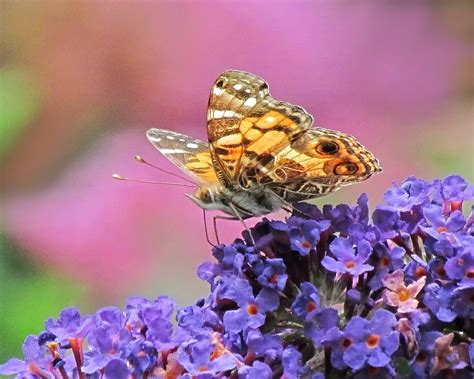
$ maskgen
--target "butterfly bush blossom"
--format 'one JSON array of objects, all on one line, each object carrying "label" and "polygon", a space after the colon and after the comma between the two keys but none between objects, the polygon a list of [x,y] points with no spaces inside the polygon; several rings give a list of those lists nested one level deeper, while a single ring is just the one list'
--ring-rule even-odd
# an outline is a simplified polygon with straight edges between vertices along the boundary
[{"label": "butterfly bush blossom", "polygon": [[170,298],[162,296],[152,300],[140,297],[129,298],[124,310],[114,307],[102,308],[92,315],[81,315],[76,308],[65,308],[57,318],[45,321],[45,330],[37,336],[28,336],[23,344],[24,359],[14,358],[0,366],[0,374],[28,378],[209,378],[213,377],[246,378],[472,378],[474,371],[474,211],[463,213],[474,197],[474,187],[459,176],[450,176],[442,180],[428,182],[411,177],[386,191],[382,203],[375,207],[370,220],[367,195],[360,195],[356,205],[325,205],[322,209],[308,204],[298,204],[293,215],[284,222],[264,219],[242,237],[230,244],[216,246],[212,252],[214,259],[199,266],[197,275],[210,284],[210,295],[190,306],[178,310]]}]

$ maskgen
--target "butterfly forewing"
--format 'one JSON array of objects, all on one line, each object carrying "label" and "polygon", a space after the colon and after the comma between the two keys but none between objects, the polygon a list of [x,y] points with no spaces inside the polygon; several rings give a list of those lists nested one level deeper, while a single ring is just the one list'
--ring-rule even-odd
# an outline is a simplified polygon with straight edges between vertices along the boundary
[{"label": "butterfly forewing", "polygon": [[192,177],[197,184],[208,186],[219,182],[213,166],[208,143],[199,140],[185,135],[166,130],[153,128],[147,131],[147,138],[162,154],[188,175]]},{"label": "butterfly forewing", "polygon": [[262,167],[269,164],[272,158],[290,144],[290,139],[293,134],[311,126],[313,118],[300,107],[275,100],[270,96],[266,82],[260,78],[245,72],[229,70],[223,73],[216,81],[211,91],[208,113],[208,133],[212,156],[216,165],[223,172],[219,177],[226,187],[237,185],[243,188],[247,188],[253,184],[239,181],[239,178],[249,178]]}]

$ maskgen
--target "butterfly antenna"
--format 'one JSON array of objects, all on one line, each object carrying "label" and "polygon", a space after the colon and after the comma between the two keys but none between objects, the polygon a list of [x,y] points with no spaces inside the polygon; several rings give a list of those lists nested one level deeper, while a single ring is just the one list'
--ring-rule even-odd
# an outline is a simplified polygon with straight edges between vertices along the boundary
[{"label": "butterfly antenna", "polygon": [[142,157],[139,155],[135,155],[134,159],[138,162],[141,163],[142,163],[155,169],[162,172],[178,178],[182,180],[186,181],[189,183],[195,184],[193,181],[185,177],[179,175],[170,171],[164,169],[152,164],[147,161]]},{"label": "butterfly antenna", "polygon": [[129,181],[134,182],[152,184],[158,184],[165,185],[178,186],[192,188],[196,188],[196,186],[194,185],[180,183],[168,182],[163,182],[144,180],[136,179],[125,177],[121,175],[117,174],[113,174],[112,177],[117,180]]}]

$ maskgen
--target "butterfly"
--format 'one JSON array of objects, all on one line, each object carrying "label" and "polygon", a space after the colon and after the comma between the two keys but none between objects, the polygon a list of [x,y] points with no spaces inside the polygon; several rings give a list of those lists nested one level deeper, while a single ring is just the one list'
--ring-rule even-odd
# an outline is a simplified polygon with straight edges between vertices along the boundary
[{"label": "butterfly", "polygon": [[243,220],[251,217],[265,215],[281,209],[292,210],[294,203],[326,195],[346,185],[363,181],[382,170],[378,160],[352,136],[333,130],[312,126],[314,118],[301,107],[274,99],[270,95],[268,84],[262,79],[250,73],[229,69],[219,76],[212,87],[209,99],[207,116],[208,142],[167,130],[153,128],[147,131],[147,138],[161,153],[189,176],[196,184],[196,192],[189,196],[196,204],[205,210],[219,210],[234,218]]}]

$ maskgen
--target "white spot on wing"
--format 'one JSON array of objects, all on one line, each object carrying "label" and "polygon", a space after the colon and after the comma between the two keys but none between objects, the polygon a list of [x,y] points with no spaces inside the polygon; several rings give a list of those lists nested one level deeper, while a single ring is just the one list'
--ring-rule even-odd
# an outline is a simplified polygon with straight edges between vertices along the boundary
[{"label": "white spot on wing", "polygon": [[199,145],[195,143],[190,142],[190,144],[189,142],[186,146],[191,149],[195,149],[199,147]]},{"label": "white spot on wing", "polygon": [[167,154],[181,154],[188,153],[184,150],[180,149],[160,149],[160,151],[161,153],[166,155]]},{"label": "white spot on wing", "polygon": [[212,114],[212,117],[216,119],[228,117],[233,117],[235,116],[235,112],[230,110],[224,110],[226,111],[218,110],[214,110]]},{"label": "white spot on wing", "polygon": [[170,140],[174,140],[176,138],[174,136],[168,135],[165,137]]},{"label": "white spot on wing", "polygon": [[237,85],[236,83],[233,87],[236,91],[237,89],[237,91],[242,89],[243,85],[239,83]]},{"label": "white spot on wing", "polygon": [[255,106],[256,102],[257,102],[256,98],[252,97],[250,98],[248,98],[244,103],[244,105],[250,107]]}]

